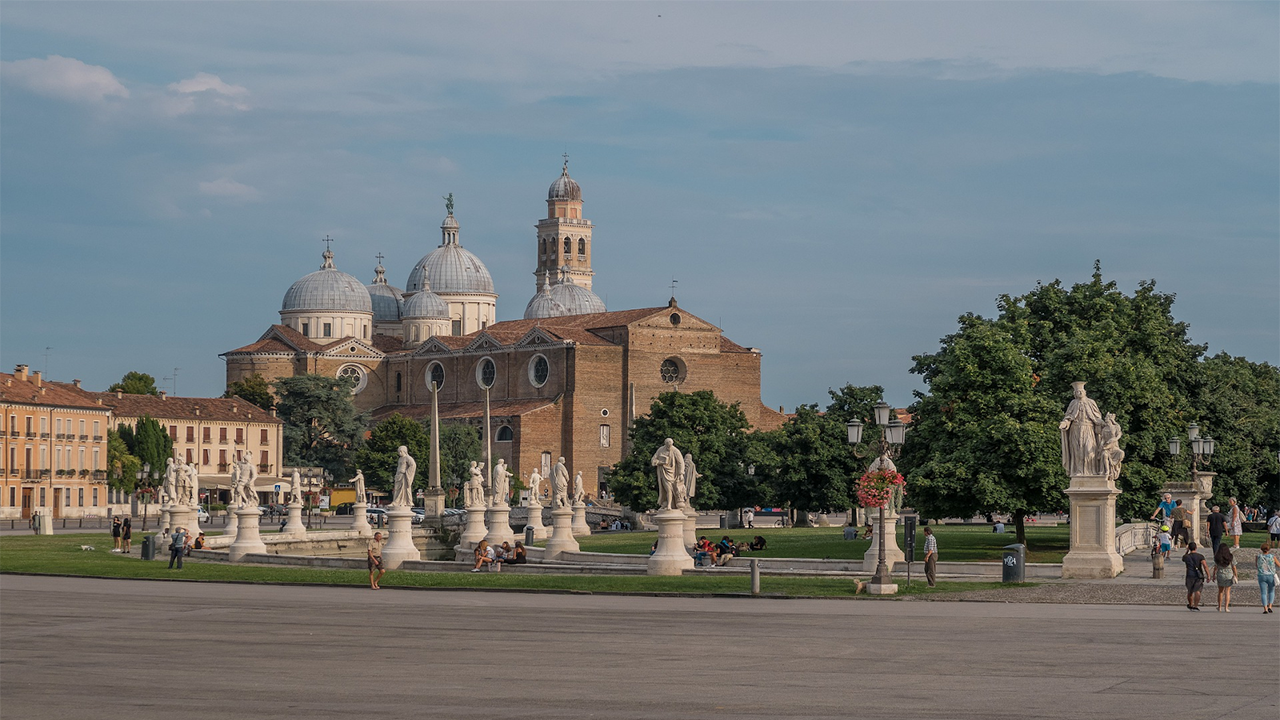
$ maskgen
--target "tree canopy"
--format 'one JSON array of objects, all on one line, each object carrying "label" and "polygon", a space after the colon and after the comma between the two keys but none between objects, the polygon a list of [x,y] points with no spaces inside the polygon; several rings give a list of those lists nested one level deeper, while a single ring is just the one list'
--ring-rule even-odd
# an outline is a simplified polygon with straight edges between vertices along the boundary
[{"label": "tree canopy", "polygon": [[[108,483],[111,488],[129,493],[133,492],[137,482],[137,474],[143,464],[137,457],[130,453],[129,448],[117,430],[108,430],[107,465]],[[127,430],[127,425],[121,427]]]},{"label": "tree canopy", "polygon": [[375,425],[372,429],[368,438],[354,454],[354,466],[362,470],[370,487],[385,491],[392,489],[396,469],[399,461],[398,449],[401,445],[407,447],[409,453],[418,463],[414,486],[425,486],[429,460],[430,440],[426,431],[419,422],[395,413]]},{"label": "tree canopy", "polygon": [[155,383],[155,378],[149,374],[131,371],[126,373],[120,381],[113,384],[108,388],[108,392],[122,392],[126,394],[137,394],[160,395]]},{"label": "tree canopy", "polygon": [[239,397],[267,411],[276,404],[268,383],[264,377],[257,373],[253,373],[242,380],[230,382],[223,396],[225,398]]},{"label": "tree canopy", "polygon": [[351,392],[357,382],[352,378],[306,374],[274,380],[273,386],[279,399],[277,406],[278,417],[284,422],[285,465],[322,467],[335,477],[349,477],[352,471],[351,462],[353,453],[360,447],[368,417],[355,409]]},{"label": "tree canopy", "polygon": [[[131,454],[141,462],[150,466],[153,475],[157,473],[163,474],[168,459],[173,457],[173,439],[158,421],[145,414],[137,423],[131,434],[121,433],[122,442],[132,437]],[[145,487],[151,487],[155,484],[148,478],[143,481]]]}]

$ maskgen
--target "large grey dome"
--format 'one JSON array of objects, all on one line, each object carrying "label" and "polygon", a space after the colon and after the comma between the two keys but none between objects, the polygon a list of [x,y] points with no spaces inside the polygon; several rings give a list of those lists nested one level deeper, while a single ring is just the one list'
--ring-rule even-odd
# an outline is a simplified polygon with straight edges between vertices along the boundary
[{"label": "large grey dome", "polygon": [[566,309],[565,315],[576,315],[608,312],[602,300],[590,290],[584,287],[574,284],[571,278],[566,276],[558,283],[550,288],[549,298]]},{"label": "large grey dome", "polygon": [[422,258],[414,267],[407,282],[406,293],[414,293],[429,288],[437,293],[471,293],[494,294],[494,285],[488,270],[478,257],[461,246],[458,241],[459,226],[453,215],[449,214],[442,225],[444,241],[438,248]]},{"label": "large grey dome", "polygon": [[548,196],[548,200],[562,200],[581,201],[581,190],[579,184],[570,178],[567,172],[567,159],[562,170],[562,175],[553,182],[549,189]]},{"label": "large grey dome", "polygon": [[540,319],[564,316],[571,314],[565,307],[551,297],[549,284],[545,273],[541,288],[529,302],[524,313],[524,319]]},{"label": "large grey dome", "polygon": [[285,294],[281,311],[323,310],[372,313],[372,301],[368,291],[358,279],[351,275],[337,270],[333,263],[333,253],[327,249],[324,254],[324,263],[321,269],[305,276],[293,284]]},{"label": "large grey dome", "polygon": [[375,270],[375,278],[372,284],[365,286],[371,299],[375,322],[398,322],[401,318],[401,310],[403,291],[387,283],[385,276],[385,268],[379,263]]},{"label": "large grey dome", "polygon": [[402,314],[405,319],[425,318],[438,319],[446,319],[450,317],[448,304],[430,289],[418,292],[404,301]]}]

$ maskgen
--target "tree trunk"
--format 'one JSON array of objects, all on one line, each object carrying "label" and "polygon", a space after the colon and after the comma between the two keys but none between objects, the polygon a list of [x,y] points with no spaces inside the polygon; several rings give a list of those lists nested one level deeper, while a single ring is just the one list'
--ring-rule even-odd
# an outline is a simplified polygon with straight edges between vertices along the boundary
[{"label": "tree trunk", "polygon": [[1016,540],[1017,542],[1026,546],[1025,518],[1025,512],[1019,511],[1014,513],[1013,517],[1016,531]]}]

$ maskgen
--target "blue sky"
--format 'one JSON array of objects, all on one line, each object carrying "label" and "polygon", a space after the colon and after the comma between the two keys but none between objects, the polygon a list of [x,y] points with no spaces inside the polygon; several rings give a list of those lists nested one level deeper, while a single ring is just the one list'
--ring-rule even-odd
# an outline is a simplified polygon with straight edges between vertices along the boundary
[{"label": "blue sky", "polygon": [[1258,361],[1280,362],[1280,107],[1277,3],[399,3],[6,3],[0,36],[0,367],[25,362],[53,374],[100,390],[131,369],[177,378],[180,394],[218,394],[225,378],[218,353],[253,341],[273,322],[287,286],[320,265],[321,236],[333,235],[337,266],[369,282],[380,251],[393,284],[403,286],[414,261],[438,245],[443,195],[454,192],[464,245],[484,259],[496,280],[500,320],[518,318],[534,289],[534,228],[565,151],[595,225],[596,289],[612,310],[663,304],[674,275],[681,305],[764,353],[763,400],[773,406],[826,401],[826,389],[848,383],[885,385],[890,402],[905,404],[918,384],[910,356],[933,350],[963,312],[993,313],[997,294],[1025,292],[1038,281],[1084,282],[1095,260],[1127,291],[1154,277],[1198,342]]}]

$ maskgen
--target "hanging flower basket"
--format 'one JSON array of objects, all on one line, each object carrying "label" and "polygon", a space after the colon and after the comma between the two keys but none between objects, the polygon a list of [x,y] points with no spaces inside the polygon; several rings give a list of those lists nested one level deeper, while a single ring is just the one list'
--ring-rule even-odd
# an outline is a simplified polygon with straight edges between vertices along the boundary
[{"label": "hanging flower basket", "polygon": [[878,470],[865,473],[856,483],[856,495],[862,507],[875,508],[881,508],[886,506],[896,486],[905,486],[905,480],[901,474],[894,471],[884,470]]}]

